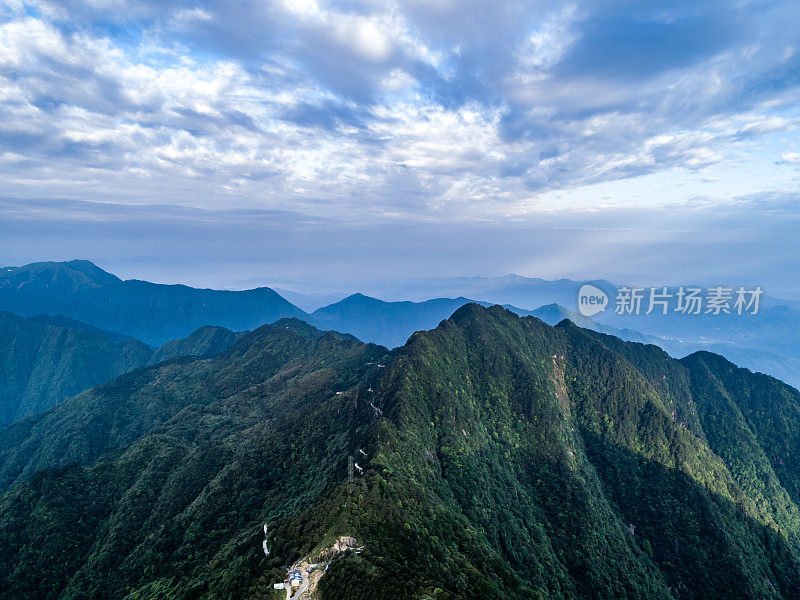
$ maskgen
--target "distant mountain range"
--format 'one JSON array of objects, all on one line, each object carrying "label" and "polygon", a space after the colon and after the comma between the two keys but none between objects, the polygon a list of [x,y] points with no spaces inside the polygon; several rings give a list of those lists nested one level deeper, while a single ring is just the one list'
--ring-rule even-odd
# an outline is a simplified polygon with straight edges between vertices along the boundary
[{"label": "distant mountain range", "polygon": [[126,374],[0,430],[0,598],[86,598],[277,599],[287,593],[273,590],[291,564],[314,564],[312,599],[413,600],[503,599],[610,600],[795,600],[800,592],[800,392],[768,376],[754,374],[706,351],[677,361],[655,346],[627,342],[562,321],[555,328],[501,308],[469,303],[430,331],[419,331],[395,351],[318,330],[296,319],[285,319],[241,336],[230,348],[211,357],[170,360]]},{"label": "distant mountain range", "polygon": [[[503,306],[521,316],[534,316],[553,326],[565,318],[581,327],[619,337],[624,340],[658,345],[676,358],[701,350],[716,352],[749,368],[772,375],[800,388],[800,343],[800,311],[784,306],[766,307],[759,315],[746,317],[702,316],[694,319],[677,315],[661,318],[640,315],[621,318],[610,315],[601,315],[601,320],[590,319],[557,303],[550,303],[530,311],[508,303]],[[467,298],[440,298],[419,302],[386,302],[358,294],[354,294],[334,304],[318,309],[304,319],[322,329],[333,329],[351,333],[360,339],[394,347],[402,345],[414,331],[432,328],[462,305],[472,302],[488,307],[491,303]],[[572,294],[576,296],[579,285],[572,281]],[[557,281],[557,291],[567,284]]]},{"label": "distant mountain range", "polygon": [[470,302],[468,298],[441,298],[420,302],[386,302],[360,294],[354,294],[338,302],[316,310],[307,317],[308,322],[321,329],[343,331],[353,334],[360,340],[378,343],[390,348],[402,345],[413,332],[430,328],[447,318],[461,306]]},{"label": "distant mountain range", "polygon": [[18,268],[7,267],[0,270],[0,309],[23,316],[43,314],[67,316],[108,331],[117,331],[136,338],[152,346],[159,346],[169,341],[184,337],[203,325],[219,325],[235,331],[249,330],[284,317],[304,317],[305,313],[268,288],[239,291],[224,291],[192,288],[184,285],[165,285],[136,280],[123,281],[87,261],[76,260],[62,263],[36,263]]},{"label": "distant mountain range", "polygon": [[[41,314],[64,315],[109,331],[117,331],[155,346],[187,336],[204,325],[220,326],[233,331],[250,330],[284,317],[296,317],[322,329],[349,333],[362,340],[392,347],[402,346],[413,332],[432,328],[468,301],[487,306],[498,302],[522,316],[533,315],[552,325],[566,317],[583,327],[634,341],[657,344],[677,358],[701,349],[716,352],[754,370],[766,372],[800,388],[800,311],[792,302],[762,297],[762,311],[756,316],[679,315],[619,316],[609,310],[591,320],[568,308],[576,305],[577,291],[582,283],[565,279],[553,281],[512,276],[493,278],[442,279],[436,291],[463,291],[474,293],[414,302],[408,301],[386,302],[357,293],[307,313],[267,287],[241,291],[217,291],[131,280],[123,281],[86,260],[61,263],[36,263],[19,268],[9,267],[0,270],[0,309],[25,316]],[[617,287],[603,279],[591,282],[613,298]],[[307,307],[316,305],[322,298],[299,298]]]},{"label": "distant mountain range", "polygon": [[[553,280],[510,274],[501,276],[487,277],[461,277],[423,278],[412,280],[402,280],[394,284],[384,282],[369,289],[368,294],[385,298],[395,299],[400,298],[419,301],[432,297],[459,297],[480,298],[488,303],[504,305],[509,304],[530,310],[547,303],[556,303],[571,309],[577,308],[577,296],[579,288],[585,284],[591,284],[605,291],[612,298],[620,286],[605,279],[575,280],[565,278]],[[800,309],[800,300],[774,297],[767,294],[762,297],[762,306],[767,307],[780,305]],[[687,286],[694,282],[686,281]],[[621,282],[630,285],[633,282]]]}]

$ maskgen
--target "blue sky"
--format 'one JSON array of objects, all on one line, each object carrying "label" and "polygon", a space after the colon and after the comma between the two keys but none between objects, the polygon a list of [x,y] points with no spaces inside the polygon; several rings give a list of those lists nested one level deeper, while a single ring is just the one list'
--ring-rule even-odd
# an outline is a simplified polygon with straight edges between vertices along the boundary
[{"label": "blue sky", "polygon": [[43,259],[89,258],[121,275],[222,287],[293,281],[311,291],[345,280],[353,287],[395,277],[519,273],[527,276],[593,278],[672,284],[690,281],[759,283],[776,293],[800,296],[800,132],[800,9],[792,1],[694,2],[496,2],[428,0],[401,2],[323,1],[159,2],[116,0],[33,2],[5,1],[0,7],[0,253],[1,263],[14,264]]}]

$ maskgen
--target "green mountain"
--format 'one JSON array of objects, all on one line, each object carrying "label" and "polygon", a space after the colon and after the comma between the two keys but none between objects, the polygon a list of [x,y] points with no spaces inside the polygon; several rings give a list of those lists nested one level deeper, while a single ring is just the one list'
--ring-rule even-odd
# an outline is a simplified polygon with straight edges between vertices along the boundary
[{"label": "green mountain", "polygon": [[22,267],[7,267],[0,270],[0,309],[24,316],[43,315],[61,315],[84,322],[105,330],[121,332],[155,346],[186,336],[204,325],[216,325],[236,331],[250,330],[283,317],[304,317],[305,313],[267,287],[241,291],[229,291],[191,288],[183,285],[165,285],[135,280],[123,281],[87,261],[35,263]]},{"label": "green mountain", "polygon": [[65,399],[98,384],[107,382],[122,374],[138,368],[182,356],[195,356],[206,357],[228,350],[236,341],[236,334],[221,327],[202,327],[186,338],[169,342],[155,351],[135,338],[98,329],[90,325],[61,316],[39,316],[27,318],[0,311],[0,428],[17,419],[43,412]]},{"label": "green mountain", "polygon": [[[439,296],[472,298],[486,304],[521,307],[512,309],[519,314],[533,314],[538,317],[539,307],[546,305],[577,308],[578,291],[583,284],[592,284],[605,292],[611,301],[609,309],[592,317],[595,331],[607,327],[609,333],[626,331],[625,339],[655,343],[675,357],[681,357],[696,351],[705,350],[721,354],[735,363],[776,377],[800,388],[800,345],[796,342],[800,334],[800,301],[761,295],[758,315],[720,314],[683,314],[674,310],[678,288],[669,288],[667,293],[672,294],[671,308],[665,316],[657,309],[647,316],[649,288],[644,290],[641,314],[618,314],[613,310],[619,286],[606,280],[580,281],[561,279],[552,281],[515,275],[498,277],[422,278],[411,281],[399,281],[395,284],[374,284],[371,292],[380,296],[419,299]],[[719,282],[709,282],[705,285],[686,281],[704,289]]]},{"label": "green mountain", "polygon": [[[566,318],[581,327],[615,336],[624,340],[657,345],[674,357],[682,357],[694,352],[705,351],[717,353],[738,364],[759,372],[771,375],[795,387],[800,387],[800,358],[793,357],[797,350],[788,351],[787,347],[792,345],[797,336],[792,329],[797,326],[790,321],[779,325],[772,324],[756,325],[754,329],[760,332],[746,339],[730,331],[728,337],[735,342],[713,342],[715,335],[699,328],[706,335],[689,335],[683,330],[681,337],[650,335],[626,327],[618,328],[594,320],[556,304],[550,304],[531,311],[526,311],[510,306],[505,306],[517,314],[535,316],[552,325]],[[774,349],[775,351],[749,347],[759,335],[764,337],[754,345]],[[786,313],[777,307],[766,310],[769,314]],[[655,329],[659,331],[670,331],[669,327]],[[714,331],[719,335],[719,327]]]},{"label": "green mountain", "polygon": [[[562,322],[557,327],[495,307],[468,304],[432,331],[418,332],[396,351],[322,332],[293,319],[257,329],[214,358],[173,360],[127,374],[0,431],[0,598],[269,598],[286,565],[300,558],[327,564],[313,595],[323,599],[587,598],[598,599],[800,598],[800,392],[772,378],[737,368],[719,356],[700,352],[677,362],[655,346],[632,343]],[[263,523],[269,522],[269,557],[262,552]],[[349,551],[334,543],[352,537],[361,550]],[[347,458],[352,456],[357,467],[350,483]]]},{"label": "green mountain", "polygon": [[239,335],[223,327],[211,326],[203,326],[186,337],[166,343],[155,351],[147,364],[152,365],[175,358],[188,356],[206,358],[224,352],[234,345]]},{"label": "green mountain", "polygon": [[97,384],[108,381],[121,374],[144,365],[153,353],[152,349],[138,340],[102,331],[68,319],[44,317],[28,319],[0,311],[0,427],[22,417],[44,411],[62,400]]}]

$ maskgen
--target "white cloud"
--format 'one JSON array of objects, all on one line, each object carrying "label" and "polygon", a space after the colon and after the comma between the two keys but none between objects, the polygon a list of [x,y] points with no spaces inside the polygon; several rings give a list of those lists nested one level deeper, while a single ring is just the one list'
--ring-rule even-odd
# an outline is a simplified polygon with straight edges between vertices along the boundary
[{"label": "white cloud", "polygon": [[[0,183],[10,194],[173,202],[195,206],[260,205],[334,215],[345,209],[352,218],[391,213],[405,217],[482,219],[524,214],[549,204],[548,194],[556,192],[587,207],[599,201],[585,191],[608,182],[643,181],[650,175],[678,170],[689,183],[673,193],[691,194],[700,176],[714,169],[718,181],[732,180],[745,163],[761,169],[775,166],[775,156],[797,138],[796,86],[780,72],[796,63],[792,33],[779,29],[772,45],[759,34],[776,23],[780,12],[756,18],[742,30],[743,44],[694,49],[695,55],[674,64],[651,47],[653,70],[635,77],[600,61],[596,70],[585,45],[606,16],[596,4],[564,4],[416,3],[352,2],[344,8],[323,2],[246,3],[240,14],[214,2],[193,6],[110,2],[42,4],[36,18],[11,5],[0,20]],[[116,35],[117,28],[105,29],[101,19],[140,19],[141,39]],[[652,196],[625,194],[630,203],[656,202]],[[796,164],[796,152],[783,152],[779,164]],[[772,175],[775,184],[791,184],[790,174]]]},{"label": "white cloud", "polygon": [[765,134],[790,130],[796,128],[798,119],[788,119],[777,116],[762,116],[756,120],[748,123],[740,129],[740,133],[745,134]]},{"label": "white cloud", "polygon": [[796,152],[791,152],[787,151],[782,153],[780,157],[781,162],[791,164],[800,164],[800,153]]}]

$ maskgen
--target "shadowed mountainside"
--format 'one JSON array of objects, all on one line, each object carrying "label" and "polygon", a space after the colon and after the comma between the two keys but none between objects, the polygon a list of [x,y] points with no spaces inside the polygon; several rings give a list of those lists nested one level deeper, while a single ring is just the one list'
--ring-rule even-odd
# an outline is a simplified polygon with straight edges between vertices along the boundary
[{"label": "shadowed mountainside", "polygon": [[173,341],[156,350],[136,339],[120,334],[111,333],[65,317],[41,316],[26,318],[0,311],[0,427],[21,418],[43,412],[65,399],[98,384],[106,382],[122,374],[144,366],[180,356],[209,356],[226,350],[235,342],[236,334],[221,327],[204,327],[184,339]]}]

